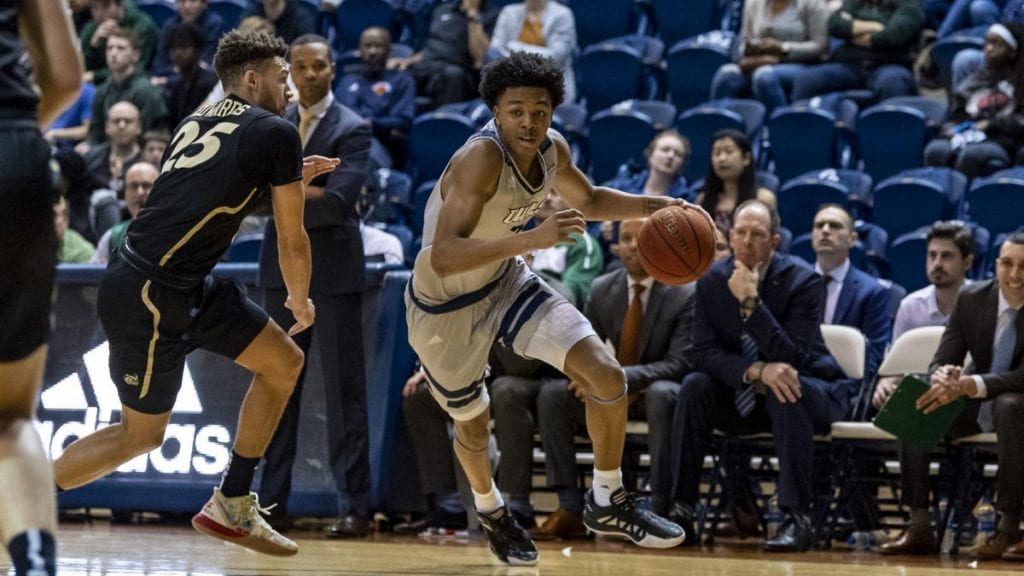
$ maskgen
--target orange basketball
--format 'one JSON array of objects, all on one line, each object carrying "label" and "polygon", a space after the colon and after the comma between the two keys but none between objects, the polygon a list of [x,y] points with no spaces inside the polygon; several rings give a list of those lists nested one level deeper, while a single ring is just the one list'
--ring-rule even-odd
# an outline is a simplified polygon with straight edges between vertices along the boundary
[{"label": "orange basketball", "polygon": [[680,206],[669,206],[655,212],[643,225],[638,235],[638,247],[640,262],[649,275],[665,284],[677,285],[693,282],[708,270],[714,259],[716,239],[715,226],[706,211],[697,206],[692,205],[685,209]]}]

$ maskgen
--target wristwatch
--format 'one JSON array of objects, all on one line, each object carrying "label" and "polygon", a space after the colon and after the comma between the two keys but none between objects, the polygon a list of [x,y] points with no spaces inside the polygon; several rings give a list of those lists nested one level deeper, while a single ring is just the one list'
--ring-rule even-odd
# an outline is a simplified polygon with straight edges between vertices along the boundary
[{"label": "wristwatch", "polygon": [[741,308],[747,311],[752,311],[757,308],[761,304],[761,300],[759,296],[748,296],[742,300],[741,304]]}]

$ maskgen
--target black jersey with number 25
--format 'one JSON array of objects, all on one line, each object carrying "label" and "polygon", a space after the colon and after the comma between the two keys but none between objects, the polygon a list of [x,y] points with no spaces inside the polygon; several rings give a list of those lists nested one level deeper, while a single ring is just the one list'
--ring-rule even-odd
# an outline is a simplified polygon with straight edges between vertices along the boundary
[{"label": "black jersey with number 25", "polygon": [[164,155],[162,169],[144,208],[129,227],[128,240],[134,250],[151,262],[173,273],[204,275],[210,271],[227,249],[243,218],[254,210],[269,193],[270,187],[284,185],[302,179],[302,150],[297,128],[281,117],[229,94],[225,99],[199,109],[179,125]]}]

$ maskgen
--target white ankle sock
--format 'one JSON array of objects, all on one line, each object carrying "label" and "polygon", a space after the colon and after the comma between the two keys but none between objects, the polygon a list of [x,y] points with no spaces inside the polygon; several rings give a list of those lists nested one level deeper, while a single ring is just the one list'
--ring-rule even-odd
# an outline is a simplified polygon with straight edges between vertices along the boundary
[{"label": "white ankle sock", "polygon": [[479,493],[474,490],[472,491],[476,510],[485,514],[491,513],[504,506],[505,504],[501,494],[492,479],[492,484],[491,489],[488,493],[484,494]]},{"label": "white ankle sock", "polygon": [[617,490],[622,487],[621,468],[605,471],[599,470],[595,467],[593,471],[593,480],[592,487],[594,499],[596,504],[601,507],[606,507],[611,504],[610,497]]}]

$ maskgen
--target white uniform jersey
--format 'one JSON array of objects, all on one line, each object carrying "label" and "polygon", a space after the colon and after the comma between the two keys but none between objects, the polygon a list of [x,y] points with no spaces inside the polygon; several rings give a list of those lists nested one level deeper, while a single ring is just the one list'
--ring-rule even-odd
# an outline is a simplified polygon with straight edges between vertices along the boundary
[{"label": "white uniform jersey", "polygon": [[[533,217],[545,201],[554,181],[558,154],[550,129],[537,154],[543,168],[544,180],[534,188],[520,171],[505,148],[492,121],[468,140],[466,146],[480,139],[487,139],[497,145],[503,156],[504,162],[495,194],[485,205],[471,238],[497,239],[518,233]],[[441,192],[441,184],[447,171],[447,166],[434,188],[426,206],[422,247],[414,264],[414,287],[417,295],[426,302],[437,303],[477,290],[497,277],[505,262],[496,262],[465,272],[441,278],[434,271],[430,263],[431,250],[438,216],[444,201]]]}]

